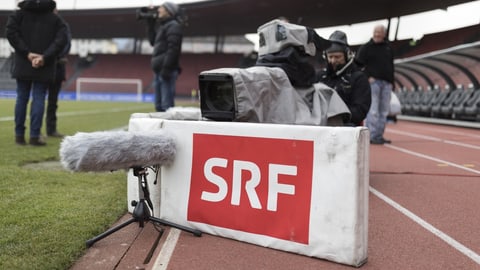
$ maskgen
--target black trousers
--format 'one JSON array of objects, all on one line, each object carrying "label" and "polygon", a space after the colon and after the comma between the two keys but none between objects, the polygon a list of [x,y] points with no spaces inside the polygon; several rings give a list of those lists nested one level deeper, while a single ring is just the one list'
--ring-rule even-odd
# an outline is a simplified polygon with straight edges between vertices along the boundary
[{"label": "black trousers", "polygon": [[63,80],[58,80],[50,84],[48,91],[48,102],[46,112],[46,119],[45,117],[46,125],[46,131],[47,135],[51,135],[57,131],[57,116],[56,114],[58,106],[58,96],[62,86]]}]

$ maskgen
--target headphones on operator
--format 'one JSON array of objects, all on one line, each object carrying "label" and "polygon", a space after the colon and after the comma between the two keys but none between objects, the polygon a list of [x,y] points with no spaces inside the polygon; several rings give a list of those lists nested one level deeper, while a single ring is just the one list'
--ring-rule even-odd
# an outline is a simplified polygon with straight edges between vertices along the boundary
[{"label": "headphones on operator", "polygon": [[346,34],[342,31],[336,30],[330,35],[329,40],[331,42],[331,46],[323,51],[323,56],[326,60],[327,58],[327,53],[330,52],[343,52],[345,57],[346,62],[350,61],[354,56],[354,54],[349,48]]}]

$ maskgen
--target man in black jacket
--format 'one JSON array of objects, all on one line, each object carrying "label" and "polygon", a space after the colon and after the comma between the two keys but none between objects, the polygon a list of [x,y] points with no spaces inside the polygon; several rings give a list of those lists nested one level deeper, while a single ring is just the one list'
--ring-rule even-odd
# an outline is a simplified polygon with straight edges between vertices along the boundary
[{"label": "man in black jacket", "polygon": [[373,36],[369,42],[360,47],[356,59],[359,64],[364,67],[364,70],[367,75],[371,87],[372,99],[372,103],[369,111],[367,115],[366,124],[370,131],[370,143],[377,144],[392,143],[383,137],[390,105],[390,101],[394,78],[394,60],[393,51],[386,38],[386,28],[382,25],[377,25],[374,29]]},{"label": "man in black jacket", "polygon": [[155,74],[155,107],[156,111],[165,111],[169,108],[174,106],[175,90],[175,86],[178,75],[180,71],[179,63],[183,34],[183,25],[176,19],[179,12],[179,6],[171,2],[164,2],[158,9],[158,16],[160,23],[156,29],[155,20],[148,20],[148,32],[150,44],[154,47],[151,63],[151,67]]},{"label": "man in black jacket", "polygon": [[[71,46],[71,35],[70,30],[67,23],[67,35],[68,41],[66,46],[61,52],[57,59],[56,72],[55,80],[49,85],[48,92],[48,101],[46,111],[45,121],[46,127],[46,133],[48,137],[53,137],[62,138],[63,134],[59,133],[57,129],[57,120],[58,98],[63,83],[66,79],[66,70],[67,56],[70,50]],[[55,14],[58,14],[58,10],[54,9]]]},{"label": "man in black jacket", "polygon": [[6,36],[10,44],[15,50],[15,64],[12,75],[17,81],[17,96],[15,108],[15,129],[16,143],[20,145],[25,145],[25,124],[28,101],[32,92],[32,102],[30,116],[30,144],[36,146],[43,146],[47,144],[40,139],[40,134],[45,106],[45,98],[49,83],[53,82],[55,77],[55,68],[57,59],[60,53],[67,43],[67,28],[65,22],[52,11],[56,8],[56,3],[51,0],[26,0],[18,4],[19,9],[9,16],[6,26]]},{"label": "man in black jacket", "polygon": [[319,81],[327,85],[336,91],[348,107],[351,113],[351,119],[344,119],[344,124],[352,126],[360,126],[365,118],[370,107],[371,99],[370,86],[366,76],[355,66],[353,54],[351,52],[348,45],[346,34],[341,31],[336,31],[328,38],[332,45],[324,51],[327,61],[327,67],[319,75]]}]

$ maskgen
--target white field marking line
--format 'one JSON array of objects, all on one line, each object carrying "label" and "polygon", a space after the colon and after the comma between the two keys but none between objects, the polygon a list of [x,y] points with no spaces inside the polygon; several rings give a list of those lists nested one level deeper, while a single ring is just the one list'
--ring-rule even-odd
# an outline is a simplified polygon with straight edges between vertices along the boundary
[{"label": "white field marking line", "polygon": [[153,266],[152,265],[152,270],[166,270],[174,250],[179,238],[181,231],[178,229],[174,228],[170,228],[169,233]]},{"label": "white field marking line", "polygon": [[480,146],[469,144],[459,142],[455,141],[441,139],[436,137],[423,135],[413,133],[402,131],[393,130],[389,130],[389,132],[417,138],[439,142],[441,142],[458,146],[462,146],[468,148],[479,150],[480,150]]},{"label": "white field marking line", "polygon": [[438,163],[441,163],[464,170],[475,173],[480,175],[480,171],[476,170],[460,165],[447,161],[443,160],[427,155],[412,151],[402,148],[391,145],[386,144],[383,146],[402,152],[415,156],[434,161]]},{"label": "white field marking line", "polygon": [[[102,113],[109,112],[119,112],[132,110],[145,108],[144,106],[140,107],[139,105],[138,107],[118,108],[102,110],[93,110],[83,111],[67,112],[57,113],[57,116],[73,116],[86,115]],[[9,116],[5,117],[0,117],[0,122],[12,121],[14,120],[14,116]]]},{"label": "white field marking line", "polygon": [[439,230],[407,209],[402,206],[380,192],[373,188],[369,187],[370,192],[371,192],[379,198],[421,226],[438,237],[449,245],[451,246],[471,259],[475,262],[480,265],[480,255],[463,245],[448,235]]}]

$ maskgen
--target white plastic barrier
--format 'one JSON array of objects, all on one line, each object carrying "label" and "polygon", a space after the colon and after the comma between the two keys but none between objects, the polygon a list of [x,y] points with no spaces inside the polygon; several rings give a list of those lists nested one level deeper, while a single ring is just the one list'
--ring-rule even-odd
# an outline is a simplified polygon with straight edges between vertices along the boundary
[{"label": "white plastic barrier", "polygon": [[[148,177],[151,198],[154,204],[155,216],[172,222],[198,229],[204,232],[272,248],[324,259],[359,267],[367,260],[369,164],[369,138],[368,129],[361,127],[334,127],[195,121],[182,121],[153,118],[149,115],[136,114],[131,117],[129,127],[131,131],[147,131],[163,128],[176,137],[177,153],[173,165],[161,168],[157,185],[153,185],[155,176],[152,172]],[[129,174],[128,189],[129,201],[138,198],[138,185],[135,177]]]}]

